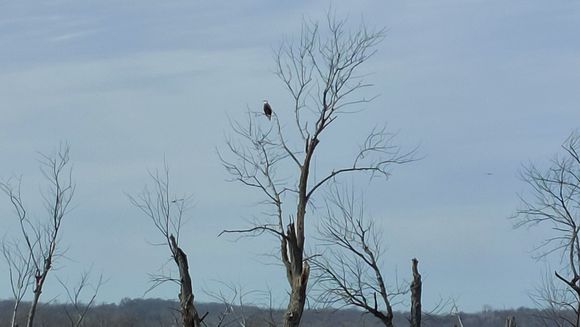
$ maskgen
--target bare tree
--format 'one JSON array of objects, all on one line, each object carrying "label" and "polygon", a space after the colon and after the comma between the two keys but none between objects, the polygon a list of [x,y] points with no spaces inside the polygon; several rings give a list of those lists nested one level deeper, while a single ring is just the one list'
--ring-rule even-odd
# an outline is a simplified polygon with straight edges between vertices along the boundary
[{"label": "bare tree", "polygon": [[[580,327],[580,242],[579,238],[580,224],[580,134],[574,132],[563,144],[563,154],[554,157],[549,168],[544,171],[532,164],[528,165],[522,172],[522,177],[532,190],[528,196],[521,196],[522,207],[515,213],[516,227],[539,225],[552,227],[553,235],[544,241],[538,248],[539,256],[544,256],[554,253],[561,255],[563,266],[554,272],[555,276],[566,288],[568,292],[562,293],[549,292],[544,294],[549,307],[555,304],[571,309],[575,315],[571,318],[562,316],[558,319],[564,319],[568,326]],[[567,295],[557,300],[553,296],[562,294]]]},{"label": "bare tree", "polygon": [[538,286],[530,293],[530,297],[536,306],[541,309],[536,315],[536,319],[543,322],[544,325],[549,326],[554,325],[560,327],[569,326],[574,312],[574,305],[578,300],[574,291],[570,289],[564,284],[554,279],[551,273],[544,273]]},{"label": "bare tree", "polygon": [[[77,284],[71,287],[57,277],[58,281],[64,289],[66,293],[67,299],[72,307],[70,311],[65,305],[65,313],[70,323],[70,327],[78,327],[82,326],[87,314],[93,307],[97,296],[100,289],[103,284],[103,277],[101,274],[94,285],[90,283],[90,271],[86,271],[81,274],[80,279]],[[88,289],[89,290],[88,297],[89,295],[88,301],[84,302],[83,303],[82,298]]]},{"label": "bare tree", "polygon": [[181,229],[184,223],[184,213],[188,207],[190,198],[186,196],[178,196],[171,194],[168,168],[165,164],[162,172],[156,171],[150,174],[152,182],[153,192],[146,187],[135,197],[129,196],[131,203],[145,214],[153,223],[162,236],[163,240],[162,245],[168,246],[172,258],[178,268],[179,276],[179,280],[166,275],[152,275],[153,287],[169,281],[177,283],[180,287],[179,299],[182,324],[185,327],[197,327],[201,326],[203,320],[200,316],[194,304],[194,296],[187,257],[185,253],[179,245],[180,235]]},{"label": "bare tree", "polygon": [[34,273],[31,253],[26,249],[24,249],[16,242],[11,243],[6,240],[2,240],[2,254],[8,269],[11,289],[14,302],[10,327],[17,327],[17,315],[23,298],[32,284],[32,281]]},{"label": "bare tree", "polygon": [[231,283],[226,283],[220,282],[220,286],[218,291],[206,291],[205,293],[211,298],[223,304],[223,310],[217,314],[214,325],[217,327],[238,326],[244,327],[253,326],[252,321],[253,322],[259,319],[261,315],[259,311],[255,310],[252,311],[248,308],[256,305],[246,302],[249,296],[263,293],[255,290],[245,291],[242,286]]},{"label": "bare tree", "polygon": [[[345,174],[366,172],[373,176],[388,177],[391,165],[411,161],[411,153],[401,153],[398,147],[391,145],[392,136],[383,129],[374,129],[369,133],[358,151],[353,154],[353,160],[318,174],[312,164],[322,143],[332,144],[332,137],[325,138],[326,132],[337,119],[347,113],[354,113],[353,105],[371,101],[356,92],[371,85],[364,82],[360,68],[376,51],[376,46],[383,38],[383,31],[371,31],[364,24],[352,33],[346,29],[346,21],[337,19],[329,14],[323,32],[317,23],[304,22],[298,41],[284,43],[275,54],[276,73],[289,93],[292,103],[291,108],[273,106],[274,112],[271,121],[260,115],[249,113],[247,123],[232,122],[232,128],[237,137],[227,141],[228,156],[220,155],[223,163],[233,180],[260,191],[264,196],[264,202],[271,209],[264,219],[255,221],[251,228],[223,231],[259,235],[269,232],[280,240],[280,259],[283,263],[290,288],[289,301],[283,320],[286,327],[299,325],[306,300],[306,293],[310,270],[310,266],[305,256],[305,221],[309,207],[317,193],[325,184]],[[294,128],[280,121],[287,116],[282,112],[291,112],[290,121]],[[295,205],[284,205],[282,201],[289,201]]]},{"label": "bare tree", "polygon": [[54,264],[54,260],[60,255],[59,236],[63,219],[68,212],[69,205],[73,197],[75,188],[71,176],[72,170],[69,164],[69,145],[61,145],[59,149],[51,155],[41,155],[41,170],[49,185],[43,196],[45,208],[48,214],[47,220],[36,223],[30,220],[21,195],[21,184],[19,179],[15,186],[11,181],[0,183],[0,188],[8,197],[17,215],[22,236],[24,240],[23,245],[30,256],[34,272],[33,298],[27,318],[27,327],[32,327],[37,307],[46,279]]},{"label": "bare tree", "polygon": [[383,325],[389,327],[393,327],[393,305],[400,303],[400,297],[408,292],[397,281],[393,287],[388,286],[381,270],[381,261],[384,254],[381,246],[382,240],[381,234],[372,220],[365,219],[364,204],[356,199],[353,192],[344,192],[334,191],[327,204],[327,212],[324,220],[320,223],[319,232],[322,245],[328,249],[312,260],[315,268],[317,285],[321,290],[317,300],[327,305],[353,305],[372,315],[381,321]]}]

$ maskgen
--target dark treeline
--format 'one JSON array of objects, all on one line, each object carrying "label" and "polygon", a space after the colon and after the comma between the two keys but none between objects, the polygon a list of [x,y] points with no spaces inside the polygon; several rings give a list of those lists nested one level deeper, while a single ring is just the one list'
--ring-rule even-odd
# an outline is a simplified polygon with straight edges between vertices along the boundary
[{"label": "dark treeline", "polygon": [[[179,326],[178,303],[170,300],[154,299],[124,299],[118,304],[98,304],[87,315],[82,326],[87,327],[129,327],[133,326],[148,327],[162,327]],[[221,319],[223,326],[238,326],[245,321],[242,326],[273,326],[270,321],[279,321],[284,310],[270,310],[253,306],[234,306],[217,303],[199,303],[199,309],[202,314],[207,314],[203,321],[209,326],[218,326]],[[487,310],[477,313],[460,313],[461,321],[465,327],[491,327],[504,326],[507,317],[515,317],[518,325],[527,327],[552,326],[542,318],[543,311],[535,309],[520,308],[515,310]],[[381,326],[380,322],[375,318],[356,310],[348,309],[340,310],[309,310],[305,312],[303,324],[307,326],[317,327],[344,326]],[[37,325],[45,327],[58,327],[71,326],[69,316],[74,317],[74,308],[69,304],[51,303],[39,305]],[[424,315],[424,326],[431,327],[448,327],[459,326],[457,315]],[[5,300],[0,302],[0,327],[9,326],[13,302]],[[394,326],[404,326],[408,324],[409,313],[395,312]],[[24,307],[30,303],[23,303]]]}]

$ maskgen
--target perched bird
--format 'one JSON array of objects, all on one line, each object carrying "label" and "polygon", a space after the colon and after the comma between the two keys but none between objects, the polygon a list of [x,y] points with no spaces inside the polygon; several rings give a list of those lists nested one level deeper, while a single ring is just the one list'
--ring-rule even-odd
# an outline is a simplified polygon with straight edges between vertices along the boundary
[{"label": "perched bird", "polygon": [[272,111],[272,109],[270,105],[267,100],[264,100],[264,102],[263,109],[264,113],[269,120],[271,119]]}]

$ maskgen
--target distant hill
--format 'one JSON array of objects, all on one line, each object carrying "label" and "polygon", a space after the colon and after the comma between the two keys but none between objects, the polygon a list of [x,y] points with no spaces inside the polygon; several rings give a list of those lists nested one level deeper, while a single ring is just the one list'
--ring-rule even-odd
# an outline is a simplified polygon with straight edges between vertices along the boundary
[{"label": "distant hill", "polygon": [[[163,327],[178,326],[179,319],[176,301],[157,299],[124,299],[118,304],[101,304],[94,307],[86,316],[84,327]],[[238,306],[227,307],[223,304],[217,303],[201,303],[197,305],[202,314],[208,313],[204,321],[209,326],[216,326],[218,321],[223,318],[222,326],[241,326],[239,322],[245,316],[245,327],[260,326],[270,326],[269,321],[280,321],[282,310],[269,310],[252,306],[246,306],[242,308]],[[544,323],[541,317],[542,311],[535,309],[520,308],[515,310],[488,310],[478,313],[461,313],[462,321],[465,327],[503,327],[507,316],[515,316],[518,326],[530,327],[551,326]],[[369,327],[380,326],[379,322],[372,317],[352,309],[318,311],[308,310],[303,317],[303,326],[316,327],[361,326]],[[41,305],[37,312],[36,325],[46,327],[58,327],[71,326],[67,315],[74,315],[74,309],[68,304],[51,303]],[[452,327],[457,325],[457,317],[448,315],[424,316],[423,327]],[[13,301],[0,301],[0,327],[9,326]],[[395,316],[395,326],[408,326],[407,313],[398,312]],[[21,315],[25,315],[27,308],[27,302],[20,310]]]}]

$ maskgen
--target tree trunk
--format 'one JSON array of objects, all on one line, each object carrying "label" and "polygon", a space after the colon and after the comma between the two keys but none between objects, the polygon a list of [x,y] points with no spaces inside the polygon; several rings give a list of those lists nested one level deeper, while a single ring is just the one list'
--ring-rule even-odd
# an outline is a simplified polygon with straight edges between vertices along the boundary
[{"label": "tree trunk", "polygon": [[506,319],[505,327],[515,327],[517,326],[516,321],[514,316],[508,316]]},{"label": "tree trunk", "polygon": [[180,277],[180,292],[179,296],[180,304],[180,310],[182,319],[183,327],[198,327],[202,326],[201,319],[193,303],[194,297],[192,290],[191,279],[189,273],[188,261],[186,255],[178,246],[173,235],[170,236],[171,248],[176,264],[178,265]]},{"label": "tree trunk", "polygon": [[[575,309],[576,315],[576,327],[580,326],[580,301],[578,301],[576,311]],[[578,295],[578,291],[577,294],[577,299],[579,298]]]},{"label": "tree trunk", "polygon": [[27,327],[32,327],[38,302],[41,294],[41,286],[34,290],[34,297],[29,310],[27,322]]},{"label": "tree trunk", "polygon": [[394,326],[392,321],[393,319],[393,317],[384,317],[386,318],[382,318],[381,321],[386,327],[392,327]]},{"label": "tree trunk", "polygon": [[411,312],[410,327],[421,327],[421,297],[422,285],[421,276],[418,271],[417,264],[418,266],[418,261],[415,257],[412,261],[412,265],[413,281],[410,286],[411,294]]},{"label": "tree trunk", "polygon": [[301,274],[292,276],[291,287],[290,302],[284,315],[283,327],[299,327],[302,316],[306,300],[306,293],[307,285],[310,269],[308,263],[304,262],[301,270]]},{"label": "tree trunk", "polygon": [[316,137],[306,142],[307,146],[307,151],[301,171],[299,180],[298,195],[298,201],[296,215],[296,221],[288,225],[286,233],[287,238],[281,241],[285,243],[282,248],[283,252],[287,248],[288,253],[283,254],[283,261],[286,267],[288,280],[291,288],[290,298],[287,309],[283,318],[283,327],[298,327],[300,323],[306,301],[306,292],[310,269],[308,263],[303,260],[305,239],[304,230],[304,223],[306,212],[306,208],[308,201],[307,190],[310,162],[318,141]]},{"label": "tree trunk", "polygon": [[11,327],[16,327],[16,322],[17,314],[20,302],[19,300],[15,299],[15,303],[13,308],[13,312],[11,322]]},{"label": "tree trunk", "polygon": [[394,317],[393,312],[392,310],[388,310],[386,315],[382,315],[382,317],[380,317],[381,321],[385,327],[393,327],[393,319]]},{"label": "tree trunk", "polygon": [[[33,323],[38,303],[42,292],[43,286],[48,274],[52,267],[52,257],[56,248],[56,232],[53,232],[48,255],[44,260],[43,268],[42,273],[38,270],[36,271],[35,278],[35,287],[33,292],[34,294],[33,300],[30,307],[27,322],[27,327],[33,327]],[[55,230],[58,231],[58,229]]]}]

